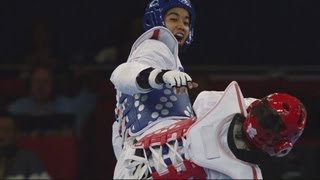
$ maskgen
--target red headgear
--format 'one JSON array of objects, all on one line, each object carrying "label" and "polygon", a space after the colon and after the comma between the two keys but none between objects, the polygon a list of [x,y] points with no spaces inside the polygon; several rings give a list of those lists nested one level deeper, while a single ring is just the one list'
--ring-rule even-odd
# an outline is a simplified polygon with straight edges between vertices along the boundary
[{"label": "red headgear", "polygon": [[[249,141],[258,148],[266,152],[270,155],[280,157],[284,156],[289,153],[293,145],[301,135],[305,127],[306,119],[307,115],[306,110],[303,104],[296,98],[290,95],[281,93],[275,93],[266,97],[262,100],[258,100],[254,102],[249,106],[248,111],[249,111],[245,121],[244,120],[243,129],[244,133]],[[251,109],[261,103],[265,103],[269,109],[279,115],[282,122],[280,122],[282,128],[277,132],[263,128],[259,122],[255,113],[251,113]]]}]

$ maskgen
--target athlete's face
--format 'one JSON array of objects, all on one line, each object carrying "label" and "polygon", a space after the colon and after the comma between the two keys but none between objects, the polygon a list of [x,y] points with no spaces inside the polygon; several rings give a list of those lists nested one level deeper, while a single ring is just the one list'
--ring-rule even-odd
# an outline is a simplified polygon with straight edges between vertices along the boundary
[{"label": "athlete's face", "polygon": [[176,7],[176,8],[169,9],[165,14],[164,19],[165,25],[172,33],[176,38],[178,41],[179,45],[183,45],[189,34],[190,28],[190,19],[188,11],[183,8]]}]

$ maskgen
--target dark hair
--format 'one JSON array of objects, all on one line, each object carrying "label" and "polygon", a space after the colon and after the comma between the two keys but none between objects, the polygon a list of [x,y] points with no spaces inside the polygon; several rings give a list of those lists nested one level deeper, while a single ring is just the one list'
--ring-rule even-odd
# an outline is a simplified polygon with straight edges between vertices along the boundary
[{"label": "dark hair", "polygon": [[283,123],[280,115],[276,112],[269,108],[267,100],[266,99],[262,99],[260,103],[253,107],[251,111],[255,117],[256,117],[259,124],[263,129],[270,130],[277,133],[284,127],[284,123]]}]

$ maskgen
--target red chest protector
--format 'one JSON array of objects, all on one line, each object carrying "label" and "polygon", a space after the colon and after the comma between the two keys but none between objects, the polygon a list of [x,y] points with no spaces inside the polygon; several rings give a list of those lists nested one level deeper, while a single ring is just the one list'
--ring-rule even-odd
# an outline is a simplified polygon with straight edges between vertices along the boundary
[{"label": "red chest protector", "polygon": [[145,136],[135,144],[135,148],[142,148],[144,153],[145,158],[148,159],[150,173],[153,179],[191,179],[189,178],[198,179],[206,179],[206,174],[202,167],[198,166],[189,160],[189,158],[185,156],[185,150],[184,146],[186,141],[186,133],[190,126],[195,122],[192,118],[188,120],[178,121],[178,122],[167,127],[158,130]]}]

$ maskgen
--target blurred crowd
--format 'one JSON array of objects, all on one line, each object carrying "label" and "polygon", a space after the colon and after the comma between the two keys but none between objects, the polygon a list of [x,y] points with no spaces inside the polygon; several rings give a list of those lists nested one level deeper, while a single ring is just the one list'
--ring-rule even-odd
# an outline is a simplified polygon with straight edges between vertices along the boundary
[{"label": "blurred crowd", "polygon": [[[11,63],[9,68],[2,63],[1,79],[2,83],[0,101],[1,108],[0,125],[0,178],[20,178],[24,179],[35,178],[45,179],[68,178],[86,179],[94,174],[98,177],[107,179],[113,175],[106,173],[102,167],[113,161],[110,157],[111,147],[109,147],[109,128],[113,119],[114,96],[113,88],[109,86],[108,77],[108,72],[95,71],[83,65],[87,59],[83,60],[87,55],[75,55],[76,61],[66,61],[65,57],[57,55],[51,42],[53,37],[48,26],[45,22],[34,24],[30,35],[31,43],[15,63]],[[91,58],[99,64],[115,61],[118,55],[117,49],[112,46],[104,46],[95,51]],[[6,122],[10,120],[15,122]]]}]

